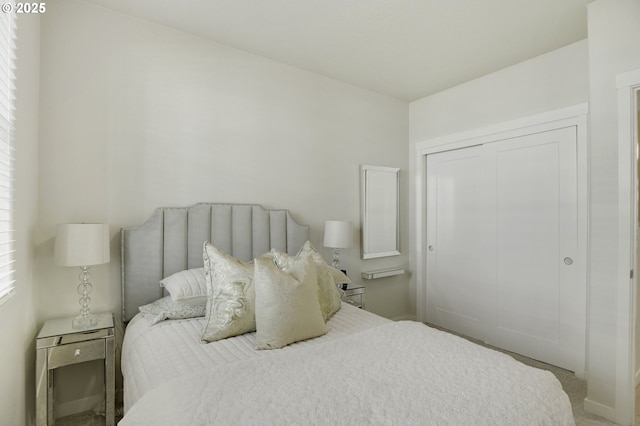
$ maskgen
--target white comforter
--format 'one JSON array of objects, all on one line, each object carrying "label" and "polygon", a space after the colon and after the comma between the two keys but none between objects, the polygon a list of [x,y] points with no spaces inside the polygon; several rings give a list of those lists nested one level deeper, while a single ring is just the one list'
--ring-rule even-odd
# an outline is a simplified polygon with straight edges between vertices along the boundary
[{"label": "white comforter", "polygon": [[288,425],[316,424],[321,425],[553,425],[574,425],[570,402],[553,373],[528,367],[504,354],[484,348],[457,337],[414,322],[397,322],[382,325],[319,345],[292,351],[279,351],[270,356],[247,359],[171,380],[147,392],[129,411],[119,425],[263,425],[267,424]]},{"label": "white comforter", "polygon": [[329,332],[322,337],[293,344],[276,351],[256,350],[255,332],[206,344],[200,341],[204,324],[204,317],[181,320],[169,320],[153,325],[141,315],[135,317],[127,327],[122,349],[121,367],[123,374],[125,414],[133,404],[148,391],[168,381],[210,368],[221,366],[247,359],[268,357],[277,353],[294,351],[311,346],[316,346],[392,321],[348,304],[343,303],[341,308],[328,322]]}]

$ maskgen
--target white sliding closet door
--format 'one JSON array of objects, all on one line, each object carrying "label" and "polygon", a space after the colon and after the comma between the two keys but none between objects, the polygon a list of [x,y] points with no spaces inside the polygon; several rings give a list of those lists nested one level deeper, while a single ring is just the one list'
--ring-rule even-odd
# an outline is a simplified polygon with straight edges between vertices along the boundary
[{"label": "white sliding closet door", "polygon": [[485,265],[481,254],[484,250],[482,225],[485,221],[481,207],[483,202],[482,187],[481,146],[434,154],[427,157],[427,232],[429,244],[427,248],[427,321],[472,337],[483,339],[486,326],[485,312],[488,301],[487,285],[481,272]]},{"label": "white sliding closet door", "polygon": [[488,280],[493,284],[495,304],[489,341],[493,344],[574,371],[572,352],[578,350],[583,352],[585,348],[576,348],[575,334],[580,318],[576,314],[580,307],[574,305],[583,299],[575,296],[580,292],[574,261],[577,257],[577,194],[576,137],[574,128],[567,128],[485,145],[486,161],[486,192],[492,219],[489,246],[496,248],[487,252],[487,261],[495,265]]},{"label": "white sliding closet door", "polygon": [[[427,251],[427,319],[435,324],[485,341],[490,344],[575,371],[576,363],[584,349],[579,344],[585,325],[580,315],[583,298],[577,296],[586,290],[578,283],[575,262],[577,258],[577,184],[575,128],[571,127],[490,143],[477,147],[430,155],[427,160],[427,240],[432,249]],[[476,166],[466,167],[459,175],[449,174],[444,166],[449,156],[461,156],[474,151]],[[473,181],[474,188],[463,193],[457,188],[467,186]],[[451,253],[455,253],[456,261],[450,263]],[[451,196],[457,201],[447,203]],[[460,232],[465,238],[456,237]]]}]

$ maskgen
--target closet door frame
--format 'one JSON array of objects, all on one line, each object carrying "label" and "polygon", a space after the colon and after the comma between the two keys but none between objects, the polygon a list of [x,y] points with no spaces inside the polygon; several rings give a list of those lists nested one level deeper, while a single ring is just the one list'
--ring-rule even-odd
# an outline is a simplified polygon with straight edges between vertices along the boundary
[{"label": "closet door frame", "polygon": [[[617,299],[619,307],[616,320],[617,330],[616,357],[615,404],[613,416],[620,424],[630,424],[637,415],[635,408],[636,387],[640,382],[640,365],[636,365],[636,334],[639,321],[637,299],[638,274],[636,236],[638,232],[638,208],[639,188],[638,177],[640,172],[636,160],[638,153],[638,125],[637,121],[640,99],[640,69],[617,75],[616,83],[618,114],[618,185],[619,189],[618,200],[618,266]],[[598,414],[612,417],[611,412],[605,412],[587,398],[584,406]]]},{"label": "closet door frame", "polygon": [[588,151],[587,123],[588,105],[585,103],[483,128],[449,135],[416,143],[414,152],[416,164],[415,173],[414,236],[417,320],[426,321],[427,276],[426,272],[427,240],[427,214],[426,199],[427,155],[457,149],[463,148],[569,127],[575,127],[577,140],[576,153],[577,165],[578,231],[578,248],[576,266],[581,265],[578,274],[578,281],[584,283],[585,289],[584,294],[576,295],[584,300],[583,309],[580,316],[584,325],[584,333],[580,343],[583,348],[582,356],[576,366],[575,375],[584,379],[586,372],[586,345],[588,309],[588,276],[587,272],[588,258]]}]

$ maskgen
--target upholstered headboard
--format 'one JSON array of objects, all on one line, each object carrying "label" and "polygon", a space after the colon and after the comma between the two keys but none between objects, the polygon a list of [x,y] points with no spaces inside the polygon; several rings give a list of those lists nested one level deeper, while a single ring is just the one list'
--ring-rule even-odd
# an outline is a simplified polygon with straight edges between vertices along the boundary
[{"label": "upholstered headboard", "polygon": [[250,260],[274,248],[295,255],[309,237],[309,227],[296,223],[287,210],[265,210],[261,205],[200,203],[190,207],[174,208],[158,208],[143,225],[121,229],[122,259],[122,291],[123,321],[129,321],[138,311],[138,307],[162,297],[163,289],[158,285],[161,279],[179,271],[203,266],[203,243],[208,240],[217,247],[242,260]]}]

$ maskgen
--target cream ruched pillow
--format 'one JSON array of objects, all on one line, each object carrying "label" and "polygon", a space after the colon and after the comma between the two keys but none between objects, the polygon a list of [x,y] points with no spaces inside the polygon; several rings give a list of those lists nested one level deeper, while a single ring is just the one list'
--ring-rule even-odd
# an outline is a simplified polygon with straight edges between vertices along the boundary
[{"label": "cream ruched pillow", "polygon": [[280,348],[295,342],[316,337],[327,333],[328,329],[322,315],[317,295],[317,279],[315,267],[310,257],[300,257],[290,262],[281,269],[276,265],[272,259],[264,258],[255,259],[255,270],[254,274],[256,298],[255,312],[256,318],[256,349],[271,349]]},{"label": "cream ruched pillow", "polygon": [[271,253],[274,258],[277,265],[281,267],[288,267],[289,264],[299,258],[308,257],[312,260],[316,270],[318,290],[318,298],[325,323],[341,308],[341,296],[336,284],[352,282],[342,272],[328,265],[322,256],[308,240],[295,257],[290,256],[274,249]]},{"label": "cream ruched pillow", "polygon": [[335,285],[346,283],[351,283],[351,280],[341,271],[331,266],[325,261],[323,257],[311,243],[310,241],[306,241],[302,248],[299,251],[297,255],[300,256],[308,255],[311,256],[316,264],[323,264],[328,270],[333,280]]}]

